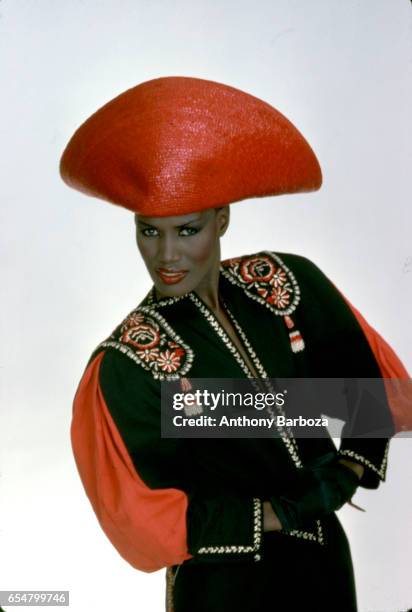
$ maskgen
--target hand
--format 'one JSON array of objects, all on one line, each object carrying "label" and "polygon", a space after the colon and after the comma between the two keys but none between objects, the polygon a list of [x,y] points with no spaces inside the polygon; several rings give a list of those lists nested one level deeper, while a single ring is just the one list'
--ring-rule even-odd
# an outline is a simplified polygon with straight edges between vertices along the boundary
[{"label": "hand", "polygon": [[263,504],[263,515],[264,513],[263,530],[264,532],[271,531],[278,531],[282,529],[282,525],[279,520],[276,514],[271,505],[270,501],[264,501]]},{"label": "hand", "polygon": [[280,496],[274,496],[270,498],[271,505],[284,530],[288,532],[297,529],[302,529],[309,523],[341,508],[353,495],[359,483],[359,478],[352,467],[346,465],[336,458],[333,452],[318,458],[306,466],[299,469],[296,482]]},{"label": "hand", "polygon": [[346,459],[341,458],[340,457],[339,462],[353,470],[360,480],[361,480],[362,477],[364,472],[364,466],[359,463],[351,461]]}]

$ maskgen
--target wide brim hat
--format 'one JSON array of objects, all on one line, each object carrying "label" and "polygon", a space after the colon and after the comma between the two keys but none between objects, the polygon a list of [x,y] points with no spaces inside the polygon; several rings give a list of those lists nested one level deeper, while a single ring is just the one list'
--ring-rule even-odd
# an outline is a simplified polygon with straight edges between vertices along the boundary
[{"label": "wide brim hat", "polygon": [[313,191],[318,189],[322,182],[321,169],[313,150],[298,129],[282,114],[272,106],[248,93],[227,85],[198,78],[169,76],[144,82],[124,92],[100,108],[77,129],[64,151],[60,163],[61,176],[69,186],[86,194],[121,206],[145,216],[174,216],[221,206],[249,198]]}]

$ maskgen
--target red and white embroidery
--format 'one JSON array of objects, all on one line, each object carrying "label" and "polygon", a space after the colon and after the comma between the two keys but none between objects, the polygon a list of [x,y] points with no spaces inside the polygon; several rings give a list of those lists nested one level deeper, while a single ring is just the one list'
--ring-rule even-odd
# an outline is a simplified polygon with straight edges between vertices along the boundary
[{"label": "red and white embroidery", "polygon": [[248,296],[269,308],[277,315],[283,316],[285,324],[289,332],[291,348],[294,353],[303,351],[305,347],[304,341],[299,331],[294,328],[295,324],[291,316],[300,301],[300,289],[293,274],[276,253],[264,251],[256,254],[230,259],[222,262],[221,270],[223,275],[234,284],[242,287]]},{"label": "red and white embroidery", "polygon": [[151,349],[145,349],[141,351],[137,351],[138,356],[144,361],[149,364],[151,361],[155,361],[158,359],[159,355],[159,349],[155,348]]},{"label": "red and white embroidery", "polygon": [[152,322],[146,323],[139,323],[134,326],[133,322],[129,328],[130,323],[126,322],[126,324],[122,325],[121,332],[122,330],[121,341],[131,345],[142,351],[148,350],[158,346],[160,342],[160,335],[159,326]]},{"label": "red and white embroidery", "polygon": [[135,325],[139,325],[139,324],[144,322],[144,316],[142,313],[135,311],[131,312],[126,319],[123,324],[123,327],[129,327]]},{"label": "red and white embroidery", "polygon": [[141,306],[129,314],[123,322],[101,346],[116,348],[127,355],[144,368],[152,373],[154,378],[161,380],[175,380],[186,374],[190,370],[193,360],[193,351],[182,340],[160,314],[149,306]]},{"label": "red and white embroidery", "polygon": [[285,288],[277,287],[272,292],[267,299],[268,303],[274,304],[277,307],[281,309],[286,308],[290,303],[290,293]]},{"label": "red and white embroidery", "polygon": [[277,315],[289,315],[295,310],[300,298],[300,291],[295,277],[276,253],[264,251],[256,254],[230,259],[222,262],[221,270],[224,276],[233,283],[242,287],[249,296],[270,308]]},{"label": "red and white embroidery", "polygon": [[259,254],[255,256],[247,257],[240,261],[239,268],[239,272],[242,279],[248,284],[256,282],[259,283],[266,282],[270,283],[276,272],[276,267],[273,261],[266,256]]},{"label": "red and white embroidery", "polygon": [[180,356],[175,352],[168,350],[160,353],[157,363],[158,367],[163,371],[168,373],[175,372],[179,369],[180,363]]}]

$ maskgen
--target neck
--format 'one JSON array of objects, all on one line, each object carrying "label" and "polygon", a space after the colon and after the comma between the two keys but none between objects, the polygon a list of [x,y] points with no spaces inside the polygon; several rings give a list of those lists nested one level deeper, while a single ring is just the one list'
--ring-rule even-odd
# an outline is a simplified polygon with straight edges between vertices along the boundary
[{"label": "neck", "polygon": [[199,296],[212,312],[219,313],[222,309],[219,298],[219,289],[220,267],[220,249],[219,249],[213,269],[207,278],[195,289],[195,293]]},{"label": "neck", "polygon": [[211,311],[215,313],[219,313],[222,309],[220,304],[218,287],[214,288],[214,289],[207,292],[204,292],[198,289],[195,292],[202,300],[208,307]]}]

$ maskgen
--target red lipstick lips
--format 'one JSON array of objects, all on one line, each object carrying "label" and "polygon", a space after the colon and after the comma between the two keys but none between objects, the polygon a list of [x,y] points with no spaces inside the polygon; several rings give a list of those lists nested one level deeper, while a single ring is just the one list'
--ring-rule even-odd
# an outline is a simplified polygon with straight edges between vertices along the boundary
[{"label": "red lipstick lips", "polygon": [[163,283],[170,285],[178,283],[186,276],[187,272],[186,270],[171,270],[160,268],[156,270]]}]

